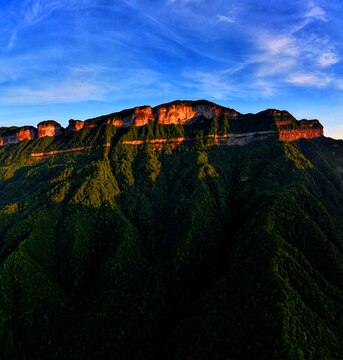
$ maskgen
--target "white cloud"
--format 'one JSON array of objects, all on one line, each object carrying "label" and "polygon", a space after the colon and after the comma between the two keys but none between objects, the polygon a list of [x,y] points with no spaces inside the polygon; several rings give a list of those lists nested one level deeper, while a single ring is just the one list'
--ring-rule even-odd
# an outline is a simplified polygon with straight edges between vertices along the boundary
[{"label": "white cloud", "polygon": [[337,89],[339,87],[337,81],[333,81],[333,76],[329,73],[325,73],[324,69],[340,61],[329,38],[313,35],[304,37],[302,33],[296,33],[292,32],[276,33],[268,33],[256,34],[255,40],[260,50],[254,54],[249,56],[244,66],[255,66],[253,77],[256,84],[261,79],[270,81],[273,80],[275,84],[281,84],[285,82],[300,86],[311,86],[320,88],[330,85]]},{"label": "white cloud", "polygon": [[288,77],[287,82],[297,85],[309,86],[320,87],[318,88],[324,87],[331,83],[333,79],[329,76],[325,74],[319,73],[293,73]]},{"label": "white cloud", "polygon": [[296,43],[295,39],[289,36],[277,36],[267,39],[263,39],[263,43],[265,47],[265,48],[270,55],[277,55],[296,56],[299,54],[299,50],[296,44]]},{"label": "white cloud", "polygon": [[255,79],[261,80],[263,78],[274,76],[285,75],[297,65],[297,59],[300,53],[300,51],[295,38],[285,35],[264,35],[256,36],[257,41],[260,51],[248,57],[246,61],[246,66],[255,65]]},{"label": "white cloud", "polygon": [[327,67],[335,64],[339,62],[339,59],[336,54],[330,51],[326,51],[320,55],[318,59],[318,63],[323,67]]},{"label": "white cloud", "polygon": [[305,14],[307,18],[310,18],[323,21],[326,22],[328,21],[326,17],[326,12],[320,7],[315,5],[313,1],[310,1],[309,6],[310,4],[310,7],[306,14]]}]

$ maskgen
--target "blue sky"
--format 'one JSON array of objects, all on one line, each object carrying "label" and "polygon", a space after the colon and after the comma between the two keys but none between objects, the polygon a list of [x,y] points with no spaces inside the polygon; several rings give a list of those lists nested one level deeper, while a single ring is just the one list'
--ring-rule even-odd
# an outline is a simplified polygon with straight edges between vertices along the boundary
[{"label": "blue sky", "polygon": [[39,0],[0,0],[0,126],[35,124],[42,120],[55,119],[65,126],[69,118],[84,119],[138,105],[153,105],[177,99],[207,99],[243,112],[257,112],[267,108],[287,109],[298,118],[319,118],[324,125],[328,136],[343,138],[343,2],[339,0],[305,0],[299,1],[251,0]]}]

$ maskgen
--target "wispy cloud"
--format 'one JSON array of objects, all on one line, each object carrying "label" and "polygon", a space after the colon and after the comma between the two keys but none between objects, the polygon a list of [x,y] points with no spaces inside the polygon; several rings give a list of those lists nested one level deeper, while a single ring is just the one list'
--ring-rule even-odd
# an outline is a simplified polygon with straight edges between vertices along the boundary
[{"label": "wispy cloud", "polygon": [[306,17],[314,19],[319,20],[326,22],[328,21],[326,17],[326,13],[321,7],[314,5],[316,4],[312,1],[310,1],[309,4],[309,9],[306,13]]},{"label": "wispy cloud", "polygon": [[215,99],[220,100],[231,98],[236,95],[239,90],[232,85],[226,81],[225,74],[222,72],[213,73],[199,72],[188,72],[183,74],[187,81],[186,86],[192,89],[194,93],[201,97],[211,97]]},{"label": "wispy cloud", "polygon": [[339,60],[338,55],[331,51],[326,51],[320,55],[318,59],[318,63],[323,67],[327,67],[335,64],[339,62]]},{"label": "wispy cloud", "polygon": [[183,75],[187,81],[186,86],[191,89],[194,96],[197,97],[211,98],[215,100],[225,100],[243,98],[268,97],[275,93],[275,84],[269,81],[261,79],[252,82],[238,81],[230,78],[230,72],[226,70],[225,71],[211,72],[185,72]]},{"label": "wispy cloud", "polygon": [[216,15],[217,21],[218,22],[228,23],[230,24],[235,23],[239,13],[240,13],[242,5],[238,5],[237,3],[233,2],[232,1],[229,5],[225,6],[221,13]]},{"label": "wispy cloud", "polygon": [[4,90],[0,91],[0,102],[4,104],[37,104],[60,103],[70,103],[84,101],[107,101],[139,97],[143,94],[149,94],[152,96],[165,93],[167,95],[173,85],[163,80],[163,78],[159,73],[146,69],[127,69],[124,74],[120,68],[110,68],[94,65],[83,66],[70,68],[65,77],[59,80],[48,79],[41,82],[35,82],[22,87],[21,85],[8,87]]},{"label": "wispy cloud", "polygon": [[24,26],[27,25],[32,25],[41,21],[45,18],[49,16],[54,11],[63,7],[64,3],[60,1],[48,1],[36,0],[30,3],[29,3],[27,7],[24,11]]},{"label": "wispy cloud", "polygon": [[320,7],[315,5],[313,1],[310,1],[307,11],[298,19],[298,23],[291,23],[288,27],[278,30],[261,31],[259,30],[255,31],[254,40],[257,45],[257,50],[245,58],[244,63],[244,67],[253,69],[252,81],[256,84],[261,80],[269,82],[272,81],[281,86],[286,83],[298,86],[302,86],[318,88],[323,88],[330,85],[337,89],[338,85],[337,81],[333,81],[331,73],[325,73],[326,69],[340,61],[333,42],[329,37],[313,33],[303,29],[308,25],[317,20],[326,22],[326,12]]},{"label": "wispy cloud", "polygon": [[28,0],[23,2],[22,8],[17,9],[18,16],[17,24],[13,28],[7,45],[7,49],[11,51],[15,45],[19,32],[27,27],[31,26],[38,23],[51,15],[55,11],[64,7],[66,5],[61,1],[48,1],[48,2],[40,0]]},{"label": "wispy cloud", "polygon": [[103,100],[104,91],[102,87],[93,84],[76,82],[72,81],[73,82],[64,82],[59,84],[47,85],[44,87],[39,86],[39,88],[35,87],[31,88],[21,87],[8,88],[5,93],[0,94],[0,101],[4,104],[36,104],[77,102],[87,100]]},{"label": "wispy cloud", "polygon": [[[181,47],[186,51],[214,61],[226,63],[231,61],[223,57],[217,56],[207,51],[207,49],[199,49],[196,43],[193,43],[187,39],[183,33],[177,33],[172,26],[166,24],[158,18],[143,10],[138,8],[138,7],[127,0],[124,0],[127,5],[138,14],[147,22],[154,26],[158,32],[158,37],[164,40],[162,45],[160,49],[164,51],[168,51],[169,49],[166,45],[165,38]],[[182,6],[194,3],[202,3],[204,0],[170,0],[174,3]],[[150,37],[155,37],[154,35],[150,35]],[[158,41],[155,42],[158,44]]]},{"label": "wispy cloud", "polygon": [[219,15],[218,13],[217,18],[219,22],[234,23],[235,21],[236,20],[232,17],[231,17],[224,15]]},{"label": "wispy cloud", "polygon": [[293,84],[298,85],[312,86],[321,88],[326,86],[331,83],[332,83],[332,78],[329,76],[325,74],[319,73],[293,73],[295,74],[291,74],[288,78],[287,81]]}]

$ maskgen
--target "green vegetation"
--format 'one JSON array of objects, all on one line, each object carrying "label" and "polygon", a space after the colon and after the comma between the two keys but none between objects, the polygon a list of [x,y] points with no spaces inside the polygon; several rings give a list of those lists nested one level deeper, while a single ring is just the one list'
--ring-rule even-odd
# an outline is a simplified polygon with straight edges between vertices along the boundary
[{"label": "green vegetation", "polygon": [[[206,134],[225,134],[233,125],[224,117],[190,127],[166,126],[150,123],[142,128],[120,129],[113,126],[89,128],[61,137],[25,141],[0,148],[0,359],[178,359],[343,359],[343,185],[337,168],[343,168],[343,143],[327,139],[287,143],[271,140],[253,143],[244,147],[206,146]],[[150,143],[139,146],[119,144],[120,139],[188,137],[188,132],[196,132],[196,142],[156,151]],[[60,154],[41,160],[31,159],[30,153],[93,145],[89,150]]]}]

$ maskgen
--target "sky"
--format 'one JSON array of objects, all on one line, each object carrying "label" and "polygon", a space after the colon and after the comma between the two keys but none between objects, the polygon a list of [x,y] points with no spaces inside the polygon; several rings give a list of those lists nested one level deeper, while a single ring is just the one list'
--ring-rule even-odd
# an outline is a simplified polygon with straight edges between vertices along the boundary
[{"label": "sky", "polygon": [[53,119],[66,126],[70,118],[82,120],[140,105],[154,105],[178,99],[206,99],[234,109],[242,113],[256,112],[269,108],[287,110],[297,118],[319,119],[325,127],[325,135],[343,139],[343,2],[339,0],[136,0],[0,0],[0,126],[23,125],[35,125],[42,120]]}]

